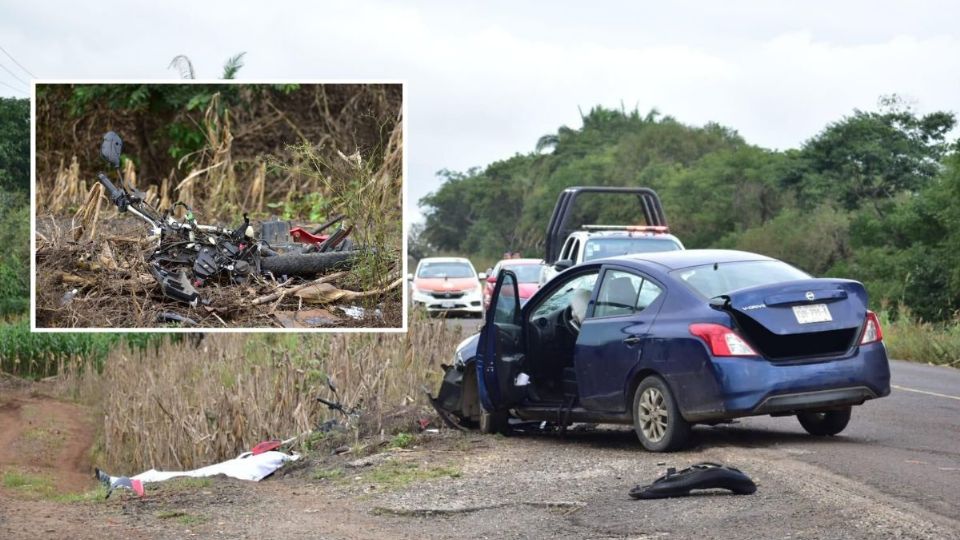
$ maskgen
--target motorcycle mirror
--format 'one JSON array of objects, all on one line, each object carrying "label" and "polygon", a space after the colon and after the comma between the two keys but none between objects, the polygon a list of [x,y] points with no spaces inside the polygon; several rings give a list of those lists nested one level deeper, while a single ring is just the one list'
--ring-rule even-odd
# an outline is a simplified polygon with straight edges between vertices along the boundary
[{"label": "motorcycle mirror", "polygon": [[104,135],[100,151],[101,157],[115,168],[120,168],[120,158],[123,146],[122,138],[111,130]]}]

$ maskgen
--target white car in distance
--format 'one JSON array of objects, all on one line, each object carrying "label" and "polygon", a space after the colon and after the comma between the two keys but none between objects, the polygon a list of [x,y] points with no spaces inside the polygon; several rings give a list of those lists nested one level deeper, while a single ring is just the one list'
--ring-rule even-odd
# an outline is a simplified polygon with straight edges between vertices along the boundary
[{"label": "white car in distance", "polygon": [[414,306],[422,307],[429,313],[465,313],[478,316],[482,315],[483,310],[481,281],[487,277],[484,273],[477,273],[469,259],[458,257],[431,257],[420,260],[413,274],[408,274],[407,278],[411,285],[411,297]]}]

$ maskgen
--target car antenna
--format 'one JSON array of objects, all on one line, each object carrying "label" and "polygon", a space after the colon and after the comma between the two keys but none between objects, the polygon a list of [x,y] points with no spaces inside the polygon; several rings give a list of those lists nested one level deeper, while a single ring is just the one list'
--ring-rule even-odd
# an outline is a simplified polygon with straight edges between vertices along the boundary
[{"label": "car antenna", "polygon": [[713,270],[716,271],[718,270],[718,264],[716,261],[713,266]]}]

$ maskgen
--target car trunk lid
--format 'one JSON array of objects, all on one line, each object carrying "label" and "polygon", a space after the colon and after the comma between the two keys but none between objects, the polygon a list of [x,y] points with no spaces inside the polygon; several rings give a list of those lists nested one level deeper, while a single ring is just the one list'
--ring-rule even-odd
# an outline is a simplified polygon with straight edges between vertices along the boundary
[{"label": "car trunk lid", "polygon": [[801,280],[753,287],[732,291],[713,300],[713,305],[729,312],[734,318],[742,334],[760,354],[772,360],[776,360],[843,355],[853,348],[866,316],[867,295],[863,285],[855,281],[823,278]]}]

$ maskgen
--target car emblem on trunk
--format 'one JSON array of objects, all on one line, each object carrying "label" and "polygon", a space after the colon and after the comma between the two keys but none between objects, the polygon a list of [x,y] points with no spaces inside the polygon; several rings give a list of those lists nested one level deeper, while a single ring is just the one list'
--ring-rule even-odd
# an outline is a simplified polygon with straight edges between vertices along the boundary
[{"label": "car emblem on trunk", "polygon": [[813,301],[815,298],[815,294],[811,291],[809,291],[805,293],[805,296],[808,301]]}]

